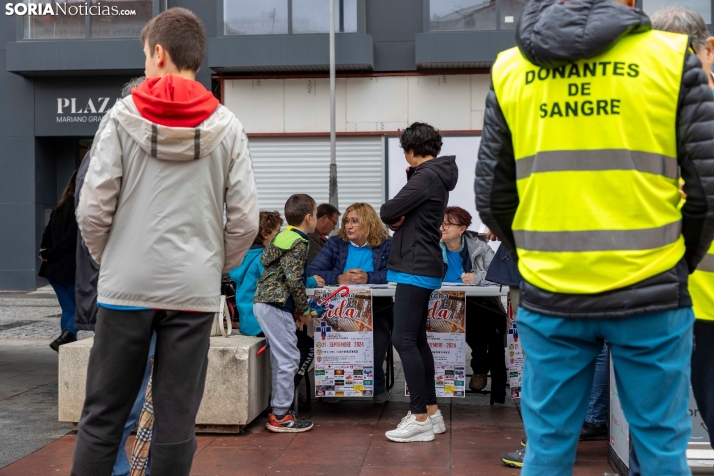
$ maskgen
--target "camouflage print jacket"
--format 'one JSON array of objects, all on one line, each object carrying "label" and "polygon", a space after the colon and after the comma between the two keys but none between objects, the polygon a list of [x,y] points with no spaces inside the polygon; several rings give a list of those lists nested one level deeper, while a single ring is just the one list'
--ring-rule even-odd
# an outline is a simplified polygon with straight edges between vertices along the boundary
[{"label": "camouflage print jacket", "polygon": [[261,258],[261,263],[265,269],[257,283],[257,287],[253,303],[265,303],[278,304],[284,306],[292,298],[296,313],[301,315],[309,312],[305,283],[306,262],[309,245],[309,241],[293,228],[289,228],[278,234],[265,249]]}]

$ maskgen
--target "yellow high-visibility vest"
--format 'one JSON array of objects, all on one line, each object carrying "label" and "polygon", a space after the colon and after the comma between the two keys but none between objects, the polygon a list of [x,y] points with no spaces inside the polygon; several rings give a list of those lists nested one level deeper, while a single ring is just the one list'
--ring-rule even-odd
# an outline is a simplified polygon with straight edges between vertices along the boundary
[{"label": "yellow high-visibility vest", "polygon": [[693,274],[690,275],[688,287],[693,303],[694,314],[697,319],[708,320],[714,320],[714,243],[713,243]]},{"label": "yellow high-visibility vest", "polygon": [[520,202],[512,226],[519,258],[519,270],[526,281],[546,291],[577,294],[593,294],[629,286],[673,268],[685,253],[679,204],[676,119],[684,59],[688,45],[687,36],[657,31],[625,36],[609,51],[596,57],[553,69],[540,68],[527,61],[516,48],[502,52],[493,66],[492,77],[495,93],[511,133],[516,163],[516,178]]}]

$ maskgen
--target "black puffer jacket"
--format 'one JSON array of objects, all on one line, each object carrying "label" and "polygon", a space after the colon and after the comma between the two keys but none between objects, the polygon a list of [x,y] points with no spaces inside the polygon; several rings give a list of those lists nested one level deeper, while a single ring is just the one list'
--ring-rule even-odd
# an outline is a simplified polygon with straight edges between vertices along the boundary
[{"label": "black puffer jacket", "polygon": [[440,244],[441,236],[440,228],[449,198],[449,192],[453,190],[458,180],[458,169],[454,156],[443,156],[428,161],[415,168],[411,168],[407,175],[408,181],[395,197],[382,205],[380,212],[381,220],[388,225],[392,225],[405,216],[405,221],[394,235],[392,242],[387,268],[399,272],[423,276],[442,278],[444,269]]},{"label": "black puffer jacket", "polygon": [[42,263],[38,275],[48,279],[52,279],[68,284],[75,284],[75,278],[76,242],[78,229],[75,214],[74,202],[72,198],[58,208],[52,211],[49,222],[43,234],[41,245],[41,249],[47,249],[49,253],[48,260]]},{"label": "black puffer jacket", "polygon": [[[685,183],[684,190],[688,197],[683,209],[683,232],[686,248],[685,257],[673,269],[628,287],[593,295],[579,295],[547,292],[524,281],[522,285],[521,305],[528,310],[563,317],[623,317],[640,313],[676,309],[692,305],[687,289],[687,275],[693,271],[706,252],[714,235],[714,104],[706,76],[697,57],[687,51],[685,58],[677,114],[678,161]],[[593,57],[606,52],[624,36],[649,31],[652,26],[645,14],[610,0],[532,0],[526,6],[518,23],[516,38],[521,53],[535,65],[550,68]],[[482,220],[504,242],[513,257],[517,259],[512,223],[519,203],[516,181],[516,168],[511,134],[492,87],[488,95],[475,182],[476,203]]]}]

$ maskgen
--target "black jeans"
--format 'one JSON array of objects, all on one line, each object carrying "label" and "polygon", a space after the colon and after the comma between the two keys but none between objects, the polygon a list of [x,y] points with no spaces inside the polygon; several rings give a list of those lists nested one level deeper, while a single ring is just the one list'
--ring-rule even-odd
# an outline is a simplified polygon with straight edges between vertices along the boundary
[{"label": "black jeans", "polygon": [[391,297],[373,297],[373,325],[374,365],[374,396],[378,395],[386,391],[386,380],[384,368],[384,361],[391,339],[391,333],[394,322],[393,317],[394,303]]},{"label": "black jeans", "polygon": [[694,326],[694,333],[695,343],[692,357],[691,380],[693,392],[702,419],[707,428],[711,442],[714,446],[714,321],[696,319]]},{"label": "black jeans", "polygon": [[156,476],[180,476],[189,475],[196,447],[195,420],[203,394],[208,361],[209,337],[214,314],[170,311],[117,311],[100,308],[97,315],[94,343],[90,353],[87,377],[86,397],[77,435],[72,472],[72,476],[111,476],[127,419],[140,388],[144,373],[153,330],[157,332],[157,338],[153,372],[154,436],[151,447],[151,475]]},{"label": "black jeans", "polygon": [[505,362],[505,353],[506,315],[491,299],[471,297],[466,300],[466,332],[465,339],[472,352],[471,366],[475,374],[487,374],[491,371],[491,402],[505,403],[507,372]]},{"label": "black jeans", "polygon": [[437,404],[434,375],[435,370],[433,356],[427,341],[426,327],[429,300],[432,290],[404,284],[398,284],[396,288],[394,310],[394,322],[393,343],[400,356],[404,373],[410,394],[410,409],[412,413],[419,414],[427,413],[426,406]]}]

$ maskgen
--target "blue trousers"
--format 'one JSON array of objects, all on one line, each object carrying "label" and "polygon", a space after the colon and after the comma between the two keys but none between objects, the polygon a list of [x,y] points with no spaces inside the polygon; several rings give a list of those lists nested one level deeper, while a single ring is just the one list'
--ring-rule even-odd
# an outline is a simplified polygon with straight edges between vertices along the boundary
[{"label": "blue trousers", "polygon": [[642,475],[678,476],[691,474],[686,462],[686,449],[691,430],[691,422],[688,412],[690,369],[694,316],[691,308],[643,314],[627,318],[609,319],[567,319],[543,315],[519,308],[517,322],[525,356],[522,389],[522,413],[528,441],[522,476],[571,476],[580,430],[586,414],[597,356],[602,352],[603,340],[608,341],[615,369],[616,381],[625,415],[629,423],[633,443],[642,463]]},{"label": "blue trousers", "polygon": [[[112,472],[112,476],[129,476],[130,472],[130,462],[125,450],[126,443],[134,427],[136,426],[145,402],[145,395],[152,369],[151,360],[154,356],[155,352],[157,333],[153,331],[145,372],[142,383],[129,417],[126,422],[124,431],[116,461]],[[150,462],[151,458],[149,453],[149,457],[146,468],[150,468]],[[149,469],[144,473],[148,476]]]},{"label": "blue trousers", "polygon": [[75,326],[75,313],[76,309],[75,294],[75,285],[71,283],[66,283],[62,281],[58,281],[53,279],[48,279],[49,282],[56,294],[62,311],[61,320],[61,331],[67,330],[76,335],[77,333]]}]

